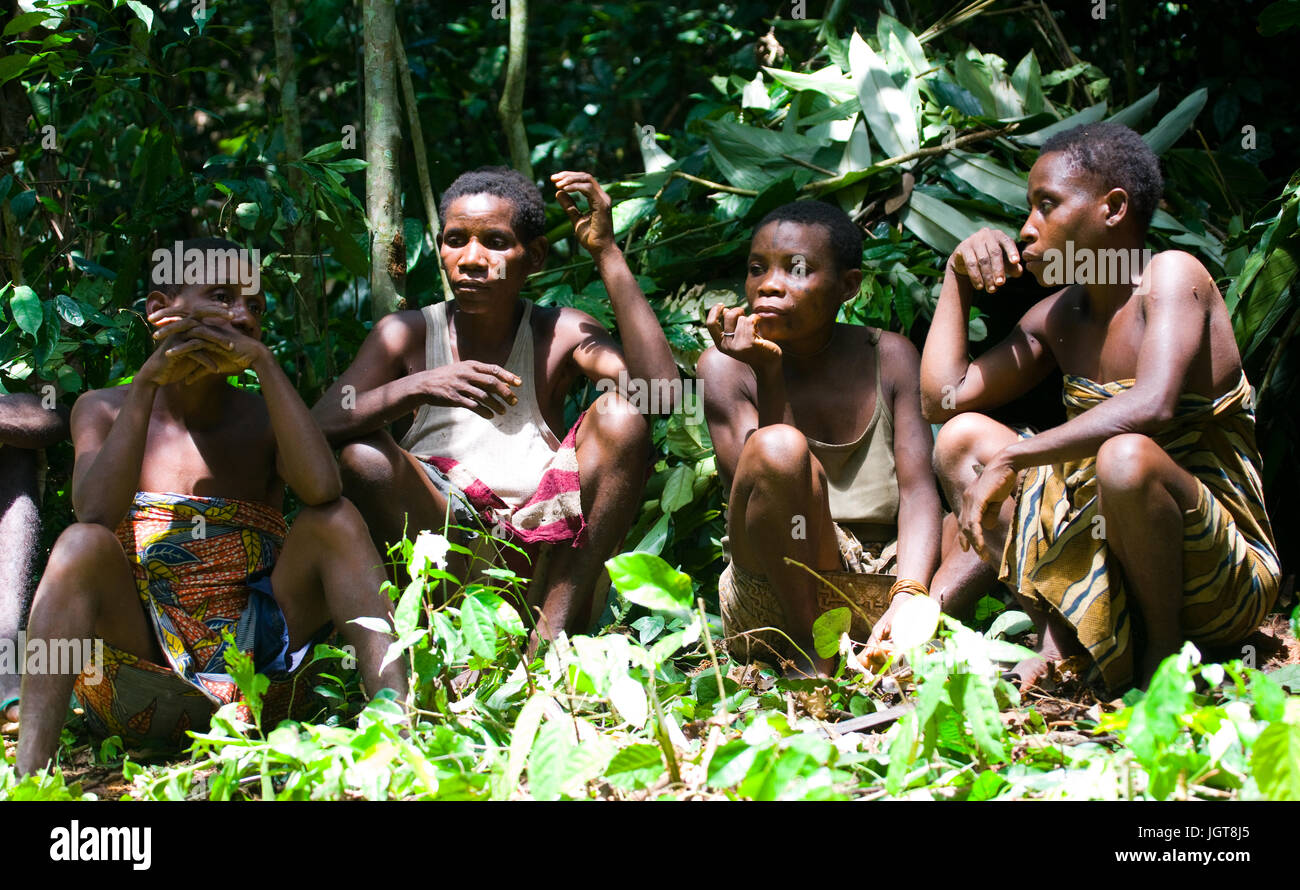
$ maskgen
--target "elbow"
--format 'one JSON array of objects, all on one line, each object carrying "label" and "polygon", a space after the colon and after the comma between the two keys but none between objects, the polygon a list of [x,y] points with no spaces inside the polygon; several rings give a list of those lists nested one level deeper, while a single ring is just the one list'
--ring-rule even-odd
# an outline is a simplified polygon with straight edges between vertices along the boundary
[{"label": "elbow", "polygon": [[337,500],[342,496],[342,485],[340,473],[336,464],[331,472],[318,474],[320,478],[313,480],[311,484],[293,488],[295,493],[305,506],[321,506]]},{"label": "elbow", "polygon": [[923,390],[920,398],[922,415],[926,422],[933,424],[943,424],[960,412],[952,408],[945,408],[943,399],[937,399],[931,394]]}]

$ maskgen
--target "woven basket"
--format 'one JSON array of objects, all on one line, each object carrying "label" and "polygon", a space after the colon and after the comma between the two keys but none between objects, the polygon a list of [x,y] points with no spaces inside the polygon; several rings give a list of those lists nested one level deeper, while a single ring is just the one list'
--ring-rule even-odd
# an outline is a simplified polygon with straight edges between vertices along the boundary
[{"label": "woven basket", "polygon": [[[867,640],[872,626],[883,615],[890,603],[889,592],[897,578],[894,574],[866,574],[842,571],[821,573],[824,579],[818,589],[819,611],[823,613],[832,609],[850,606],[844,600],[845,595],[858,608],[851,608],[852,618],[850,637],[856,641],[862,642]],[[827,582],[834,585],[844,596],[840,596]]]}]

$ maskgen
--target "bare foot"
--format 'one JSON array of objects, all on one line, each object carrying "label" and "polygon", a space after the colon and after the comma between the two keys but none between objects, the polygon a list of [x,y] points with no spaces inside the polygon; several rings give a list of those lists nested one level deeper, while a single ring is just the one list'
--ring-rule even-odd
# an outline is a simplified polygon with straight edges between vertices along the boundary
[{"label": "bare foot", "polygon": [[1019,679],[1019,689],[1022,695],[1027,693],[1032,688],[1041,687],[1041,683],[1052,676],[1052,670],[1055,660],[1041,654],[1023,660],[1003,674],[1003,678],[1013,681]]}]

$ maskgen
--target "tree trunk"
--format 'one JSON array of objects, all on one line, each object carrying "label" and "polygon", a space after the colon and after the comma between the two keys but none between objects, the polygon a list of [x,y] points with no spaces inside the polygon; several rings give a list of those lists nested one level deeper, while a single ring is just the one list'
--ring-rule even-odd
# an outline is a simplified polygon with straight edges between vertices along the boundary
[{"label": "tree trunk", "polygon": [[[319,342],[323,317],[316,280],[311,234],[307,229],[312,216],[306,199],[309,189],[306,174],[296,166],[288,166],[287,179],[290,191],[301,215],[292,232],[293,269],[298,277],[295,287],[296,325],[301,345]],[[301,125],[288,0],[269,0],[273,23],[277,75],[279,82],[281,116],[285,143],[285,160],[289,163],[299,161],[303,154]],[[299,364],[304,389],[314,393],[318,388],[316,371],[305,351]]]},{"label": "tree trunk", "polygon": [[433,258],[438,265],[444,299],[451,299],[452,295],[445,269],[442,264],[437,240],[440,232],[440,222],[428,169],[427,157],[413,84],[403,45],[399,35],[395,40],[398,68],[402,87],[403,99],[406,105],[419,184],[428,222]]},{"label": "tree trunk", "polygon": [[400,135],[396,75],[394,0],[362,0],[366,118],[365,125],[366,161],[366,200],[371,249],[370,300],[373,320],[377,320],[400,306],[405,275],[405,249],[402,230],[399,167]]},{"label": "tree trunk", "polygon": [[512,166],[530,180],[534,178],[527,138],[522,119],[523,98],[526,70],[527,26],[528,7],[527,0],[509,0],[509,30],[508,61],[504,91],[498,106],[498,112],[506,132]]}]

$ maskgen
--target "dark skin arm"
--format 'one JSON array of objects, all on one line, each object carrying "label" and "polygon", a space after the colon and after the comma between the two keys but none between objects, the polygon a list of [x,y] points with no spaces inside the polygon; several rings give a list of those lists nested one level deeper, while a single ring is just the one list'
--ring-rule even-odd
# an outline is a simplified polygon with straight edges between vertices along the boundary
[{"label": "dark skin arm", "polygon": [[[518,402],[511,388],[521,385],[521,379],[497,365],[470,360],[411,373],[404,359],[414,339],[423,345],[424,325],[413,320],[420,313],[394,313],[378,321],[350,366],[312,409],[312,414],[330,443],[336,445],[374,432],[428,404],[465,407],[486,418],[505,412],[505,405]],[[350,397],[345,408],[345,392]]]},{"label": "dark skin arm", "polygon": [[16,393],[0,396],[0,446],[9,446],[26,449],[37,449],[47,447],[68,437],[70,411],[59,404],[52,409],[46,409],[36,394]]},{"label": "dark skin arm", "polygon": [[[584,375],[595,381],[615,378],[625,366],[629,377],[649,382],[656,380],[672,381],[678,378],[678,370],[660,324],[615,242],[611,199],[589,173],[564,171],[552,176],[557,200],[572,222],[579,244],[591,254],[609,296],[622,346],[621,354],[607,333],[594,330],[577,345],[572,356]],[[589,210],[582,214],[571,194],[580,194],[586,198]],[[677,406],[667,405],[661,408],[670,413]]]},{"label": "dark skin arm", "polygon": [[995,291],[1008,277],[1018,277],[1022,272],[1019,253],[1011,239],[1000,231],[985,228],[961,243],[947,262],[943,286],[921,360],[921,400],[925,418],[934,424],[943,422],[962,412],[984,410],[1006,404],[1032,389],[1057,365],[1045,335],[1047,316],[1058,295],[1048,297],[1031,308],[1003,341],[973,361],[969,361],[968,322],[970,306],[975,290]]},{"label": "dark skin arm", "polygon": [[1169,252],[1154,257],[1144,274],[1152,283],[1150,292],[1140,298],[1146,323],[1138,353],[1134,387],[1108,399],[1059,426],[1006,447],[984,469],[977,483],[967,491],[959,519],[963,549],[973,546],[984,555],[984,525],[993,523],[999,506],[1014,491],[1016,472],[1027,467],[1065,462],[1094,455],[1106,440],[1125,433],[1151,434],[1173,417],[1179,396],[1187,390],[1187,380],[1194,361],[1209,345],[1210,301],[1215,286],[1202,265],[1188,254]]},{"label": "dark skin arm", "polygon": [[[880,342],[882,371],[887,374],[895,427],[894,452],[900,499],[898,521],[897,578],[917,581],[928,587],[939,564],[942,529],[940,502],[931,462],[933,439],[929,424],[921,415],[919,385],[919,357],[914,347],[905,338],[885,333]],[[896,610],[908,597],[899,595],[873,628],[869,647],[888,637]]]},{"label": "dark skin arm", "polygon": [[129,508],[138,486],[154,399],[160,386],[187,380],[199,370],[213,370],[217,366],[205,350],[194,347],[191,334],[203,318],[229,316],[223,306],[201,307],[191,317],[169,330],[122,395],[111,389],[86,393],[75,403],[71,417],[71,431],[76,455],[72,483],[72,505],[78,520],[115,529]]},{"label": "dark skin arm", "polygon": [[[734,477],[742,450],[750,435],[758,428],[786,422],[791,415],[781,363],[782,353],[779,345],[757,334],[754,317],[745,315],[743,307],[727,308],[718,303],[708,314],[705,324],[716,346],[702,355],[699,364],[702,383],[709,388],[711,395],[705,402],[706,417],[723,479],[729,484]],[[729,363],[724,357],[736,360]]]}]

